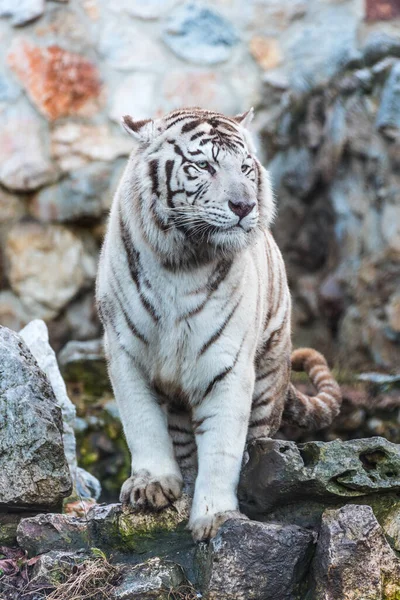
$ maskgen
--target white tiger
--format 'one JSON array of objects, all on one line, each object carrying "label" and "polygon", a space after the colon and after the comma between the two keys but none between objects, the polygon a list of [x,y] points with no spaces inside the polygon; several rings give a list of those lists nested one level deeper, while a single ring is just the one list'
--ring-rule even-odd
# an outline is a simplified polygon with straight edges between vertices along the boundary
[{"label": "white tiger", "polygon": [[132,476],[122,485],[121,502],[161,509],[180,496],[182,488],[181,466],[198,461],[198,471],[189,525],[196,541],[213,537],[221,523],[238,513],[236,491],[246,439],[273,435],[283,420],[317,428],[327,425],[338,412],[342,396],[322,356],[311,349],[297,350],[292,357],[293,367],[307,370],[319,393],[311,398],[296,391],[289,381],[291,362],[290,318],[291,304],[283,260],[269,230],[275,210],[268,174],[258,161],[247,128],[253,111],[231,118],[204,109],[180,109],[156,120],[134,121],[126,115],[122,124],[138,143],[128,162],[113,203],[107,232],[101,255],[97,283],[98,308],[105,330],[105,345],[111,379],[132,458]]}]

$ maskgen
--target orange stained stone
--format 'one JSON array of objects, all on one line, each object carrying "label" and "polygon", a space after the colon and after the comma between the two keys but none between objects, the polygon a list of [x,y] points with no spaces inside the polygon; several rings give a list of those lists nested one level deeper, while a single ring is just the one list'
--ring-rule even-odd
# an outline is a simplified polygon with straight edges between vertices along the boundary
[{"label": "orange stained stone", "polygon": [[78,54],[67,51],[56,45],[44,47],[35,46],[28,41],[19,39],[8,55],[8,64],[18,77],[22,85],[37,108],[48,120],[53,121],[61,117],[78,114],[92,114],[96,109],[93,102],[98,98],[101,88],[101,84],[97,68],[86,58]]}]

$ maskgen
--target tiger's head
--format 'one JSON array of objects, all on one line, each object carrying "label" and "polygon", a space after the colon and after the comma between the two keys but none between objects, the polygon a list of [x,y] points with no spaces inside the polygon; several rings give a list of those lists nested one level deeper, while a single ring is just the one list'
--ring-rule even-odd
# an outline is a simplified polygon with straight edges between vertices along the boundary
[{"label": "tiger's head", "polygon": [[246,128],[254,115],[252,109],[246,113],[230,118],[218,113],[197,108],[175,110],[161,119],[134,121],[129,115],[122,118],[123,127],[137,140],[137,146],[130,159],[123,182],[125,200],[132,203],[132,210],[140,212],[141,225],[146,238],[156,251],[169,261],[182,263],[187,259],[212,258],[219,254],[234,254],[249,245],[259,232],[270,225],[274,215],[274,202],[268,175],[256,157],[252,141]]}]

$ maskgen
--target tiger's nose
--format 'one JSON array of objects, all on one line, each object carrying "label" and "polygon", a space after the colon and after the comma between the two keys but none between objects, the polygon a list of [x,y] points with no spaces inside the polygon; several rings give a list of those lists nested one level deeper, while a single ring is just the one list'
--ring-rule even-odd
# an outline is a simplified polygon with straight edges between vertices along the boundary
[{"label": "tiger's nose", "polygon": [[232,212],[237,215],[241,220],[245,217],[252,211],[256,204],[255,202],[252,203],[240,201],[236,202],[230,201],[229,200],[228,205]]}]

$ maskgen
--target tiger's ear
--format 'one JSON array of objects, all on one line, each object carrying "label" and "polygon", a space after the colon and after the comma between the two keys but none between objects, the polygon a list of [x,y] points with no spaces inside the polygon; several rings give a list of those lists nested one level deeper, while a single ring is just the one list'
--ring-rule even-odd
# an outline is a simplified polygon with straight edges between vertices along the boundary
[{"label": "tiger's ear", "polygon": [[155,122],[151,119],[147,119],[135,121],[128,115],[124,115],[121,120],[122,125],[125,130],[138,141],[144,143],[149,143],[159,132]]},{"label": "tiger's ear", "polygon": [[233,119],[238,123],[245,128],[247,128],[253,119],[254,117],[254,109],[252,106],[249,110],[243,113],[234,116]]}]

